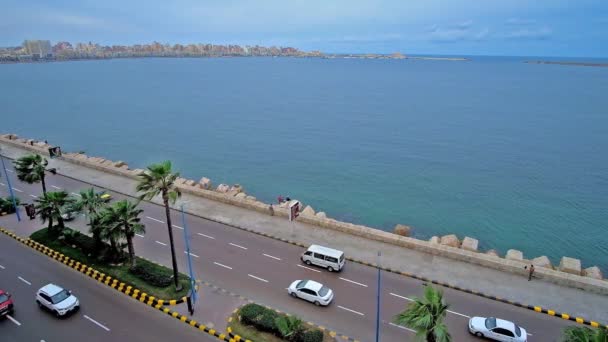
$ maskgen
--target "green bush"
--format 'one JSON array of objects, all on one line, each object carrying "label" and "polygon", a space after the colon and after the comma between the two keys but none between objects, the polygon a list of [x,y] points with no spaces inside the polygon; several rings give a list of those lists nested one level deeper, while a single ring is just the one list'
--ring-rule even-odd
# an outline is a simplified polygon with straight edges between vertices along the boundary
[{"label": "green bush", "polygon": [[[15,213],[15,207],[13,204],[13,199],[12,197],[9,197],[5,198],[0,198],[0,212],[1,212],[9,214]],[[20,200],[19,198],[15,198],[16,205],[19,206],[20,204]]]},{"label": "green bush", "polygon": [[240,309],[241,321],[243,324],[250,325],[255,325],[258,319],[267,309],[260,305],[253,303],[244,306]]},{"label": "green bush", "polygon": [[256,323],[256,327],[260,330],[275,334],[279,333],[276,324],[276,319],[278,318],[278,314],[274,311],[269,309],[265,309],[265,312],[261,315]]},{"label": "green bush", "polygon": [[153,268],[141,263],[140,263],[133,267],[129,268],[129,272],[139,278],[143,280],[151,285],[158,287],[166,287],[171,285],[172,281],[171,277],[166,275],[162,272],[159,272]]},{"label": "green bush", "polygon": [[254,327],[258,330],[276,334],[280,333],[279,332],[275,322],[279,316],[276,312],[260,305],[252,303],[253,304],[248,304],[241,308],[240,313],[241,317],[241,321],[243,324],[250,325]]},{"label": "green bush", "polygon": [[318,329],[313,329],[315,330],[311,330],[307,331],[301,335],[300,334],[301,338],[298,342],[323,342],[323,336],[324,338],[323,332]]}]

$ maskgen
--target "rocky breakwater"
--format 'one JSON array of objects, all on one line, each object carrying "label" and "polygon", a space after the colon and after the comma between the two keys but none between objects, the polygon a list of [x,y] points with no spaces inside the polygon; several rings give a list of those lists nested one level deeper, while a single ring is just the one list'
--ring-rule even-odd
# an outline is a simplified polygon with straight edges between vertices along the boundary
[{"label": "rocky breakwater", "polygon": [[[509,250],[503,259],[494,249],[484,252],[479,251],[479,240],[467,236],[462,240],[453,234],[440,237],[434,236],[428,241],[411,238],[412,228],[401,224],[395,225],[394,234],[365,226],[339,221],[328,217],[325,212],[315,211],[311,205],[303,205],[298,221],[363,238],[374,240],[430,254],[458,260],[524,276],[528,273],[524,267],[532,264],[536,266],[535,277],[555,283],[608,295],[608,282],[604,280],[600,269],[595,266],[583,269],[580,260],[567,257],[562,258],[558,267],[554,267],[545,255],[531,259],[525,259],[523,253],[517,250]],[[289,202],[276,205],[264,203],[245,193],[244,188],[238,184],[232,185],[220,184],[214,188],[210,178],[203,177],[198,181],[182,178],[177,178],[176,185],[182,192],[259,212],[264,214],[285,217],[289,216]],[[135,179],[145,170],[139,169],[131,169],[124,161],[113,161],[98,157],[91,157],[81,153],[64,153],[61,159],[65,161],[102,171]],[[52,146],[44,142],[20,138],[13,134],[0,135],[0,141],[44,155],[49,155],[48,149]]]}]

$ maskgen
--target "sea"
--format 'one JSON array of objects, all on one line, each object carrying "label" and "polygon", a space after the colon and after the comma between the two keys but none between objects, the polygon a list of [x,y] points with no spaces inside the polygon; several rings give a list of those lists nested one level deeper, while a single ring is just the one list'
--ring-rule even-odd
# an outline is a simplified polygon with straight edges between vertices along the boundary
[{"label": "sea", "polygon": [[0,132],[49,141],[67,151],[84,151],[88,155],[126,161],[133,169],[169,159],[182,176],[197,180],[204,176],[214,183],[241,184],[246,192],[266,202],[275,202],[279,195],[296,199],[334,218],[389,231],[398,223],[413,227],[413,236],[422,239],[449,234],[478,238],[481,250],[496,249],[503,256],[508,249],[520,249],[528,260],[545,254],[557,265],[562,255],[581,259],[584,267],[598,265],[608,274],[608,68],[523,63],[546,58],[494,57],[469,57],[469,61],[290,58],[145,58],[0,65]]}]

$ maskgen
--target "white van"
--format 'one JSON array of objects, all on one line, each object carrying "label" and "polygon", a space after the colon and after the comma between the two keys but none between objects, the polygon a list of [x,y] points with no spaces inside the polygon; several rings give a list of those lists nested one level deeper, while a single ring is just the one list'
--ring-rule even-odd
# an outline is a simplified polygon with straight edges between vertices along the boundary
[{"label": "white van", "polygon": [[317,245],[311,245],[307,250],[307,251],[302,254],[301,259],[305,264],[310,265],[315,265],[327,268],[331,272],[336,271],[340,271],[344,267],[345,261],[345,257],[343,252],[338,250],[333,249]]}]

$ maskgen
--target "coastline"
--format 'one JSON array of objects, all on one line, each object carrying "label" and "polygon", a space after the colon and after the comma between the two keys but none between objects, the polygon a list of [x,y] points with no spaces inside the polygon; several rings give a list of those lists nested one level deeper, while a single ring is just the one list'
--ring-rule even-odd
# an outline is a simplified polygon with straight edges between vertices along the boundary
[{"label": "coastline", "polygon": [[554,65],[575,66],[598,67],[608,67],[608,63],[598,63],[578,62],[556,61],[549,61],[540,60],[536,61],[524,61],[524,63],[531,64],[545,64]]}]

